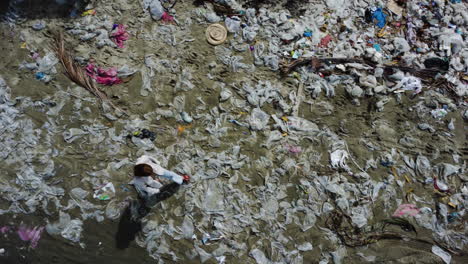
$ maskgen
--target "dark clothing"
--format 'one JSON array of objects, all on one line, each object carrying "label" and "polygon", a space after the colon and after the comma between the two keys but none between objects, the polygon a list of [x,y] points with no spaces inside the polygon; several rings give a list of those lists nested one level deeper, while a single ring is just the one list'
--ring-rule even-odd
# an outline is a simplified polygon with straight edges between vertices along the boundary
[{"label": "dark clothing", "polygon": [[167,199],[177,192],[180,187],[179,183],[173,182],[168,184],[161,187],[160,192],[148,197],[146,199],[139,196],[137,200],[132,200],[129,205],[126,209],[121,218],[119,224],[119,229],[116,235],[116,242],[117,248],[122,249],[128,248],[130,244],[135,238],[136,234],[141,231],[141,218],[145,217],[156,204]]}]

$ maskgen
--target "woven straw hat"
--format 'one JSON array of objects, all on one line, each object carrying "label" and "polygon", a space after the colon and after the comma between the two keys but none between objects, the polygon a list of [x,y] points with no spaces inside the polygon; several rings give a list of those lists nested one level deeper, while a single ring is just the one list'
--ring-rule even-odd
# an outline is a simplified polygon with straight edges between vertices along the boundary
[{"label": "woven straw hat", "polygon": [[227,31],[225,27],[223,25],[219,24],[211,24],[206,30],[206,37],[208,42],[213,45],[217,45],[221,44],[226,40],[227,36]]}]

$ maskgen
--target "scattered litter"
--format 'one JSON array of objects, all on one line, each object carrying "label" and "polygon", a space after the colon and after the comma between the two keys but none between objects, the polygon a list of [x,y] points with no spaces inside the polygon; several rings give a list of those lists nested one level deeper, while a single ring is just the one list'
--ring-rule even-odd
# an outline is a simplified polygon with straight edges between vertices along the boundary
[{"label": "scattered litter", "polygon": [[97,83],[105,85],[109,85],[119,84],[123,82],[118,76],[117,69],[115,68],[111,68],[107,69],[99,68],[93,64],[88,64],[86,68],[87,75],[95,80],[96,80]]},{"label": "scattered litter", "polygon": [[323,47],[328,47],[329,43],[334,39],[329,35],[326,36],[320,40],[320,45],[318,46]]},{"label": "scattered litter", "polygon": [[[141,221],[141,230],[134,241],[154,259],[172,263],[198,262],[308,263],[310,255],[317,256],[316,263],[375,262],[389,262],[381,245],[405,244],[405,254],[395,251],[391,261],[418,262],[420,256],[438,258],[432,254],[422,254],[414,239],[437,243],[432,251],[446,261],[466,248],[465,206],[468,195],[463,131],[468,115],[466,102],[467,86],[466,6],[455,1],[343,1],[290,1],[285,5],[254,3],[267,1],[228,0],[190,1],[157,0],[92,2],[75,4],[67,19],[24,20],[16,1],[10,1],[7,13],[0,18],[6,25],[1,33],[10,40],[1,43],[8,52],[2,65],[5,70],[0,80],[0,163],[5,172],[0,181],[1,215],[10,219],[12,215],[39,215],[46,224],[47,232],[83,247],[89,232],[82,224],[97,226],[107,219],[117,223],[135,197],[135,190],[127,185],[134,158],[146,154],[156,158],[159,164],[181,175],[191,175],[191,183],[182,185],[172,196],[159,202]],[[16,228],[4,225],[0,230],[2,236],[16,235]],[[123,83],[129,84],[99,89],[97,84],[111,85]],[[377,215],[392,216],[380,224]],[[32,238],[25,232],[22,236],[32,244]],[[369,246],[388,237],[395,239]],[[140,69],[142,77],[131,78]],[[100,239],[100,247],[111,242]],[[403,230],[388,227],[399,224]],[[55,36],[54,29],[64,33]]]},{"label": "scattered litter", "polygon": [[41,237],[41,233],[43,232],[44,228],[45,227],[39,227],[29,228],[24,226],[20,226],[17,232],[19,236],[22,241],[29,241],[30,243],[31,248],[36,248]]},{"label": "scattered litter", "polygon": [[129,35],[126,30],[126,28],[124,25],[120,24],[116,25],[114,25],[115,31],[111,36],[110,38],[112,39],[119,48],[123,48],[124,46],[124,42],[129,39]]},{"label": "scattered litter", "polygon": [[181,112],[181,114],[180,114],[183,121],[187,123],[191,123],[193,120],[193,118],[186,112]]},{"label": "scattered litter", "polygon": [[170,13],[164,12],[161,18],[161,20],[165,23],[173,23],[175,21],[174,17],[169,14]]},{"label": "scattered litter", "polygon": [[419,212],[420,210],[413,204],[401,204],[396,210],[392,216],[394,217],[411,216],[416,216]]},{"label": "scattered litter", "polygon": [[441,119],[445,117],[448,113],[446,109],[440,108],[442,109],[435,109],[431,111],[431,116],[432,114],[433,118]]},{"label": "scattered litter", "polygon": [[42,20],[32,25],[32,27],[33,29],[39,31],[45,28],[46,26],[46,22]]},{"label": "scattered litter", "polygon": [[147,129],[141,129],[143,130],[138,130],[129,135],[128,137],[136,137],[142,139],[147,139],[147,138],[153,141],[156,139],[156,135],[155,132],[153,132]]},{"label": "scattered litter", "polygon": [[448,185],[444,183],[436,178],[433,179],[434,188],[439,191],[442,192],[448,192],[449,190],[449,189]]},{"label": "scattered litter", "polygon": [[143,8],[144,10],[148,10],[148,8],[152,18],[153,19],[157,21],[161,19],[165,11],[160,1],[158,0],[143,0]]},{"label": "scattered litter", "polygon": [[106,184],[98,187],[93,196],[95,199],[104,200],[109,200],[115,196],[115,188],[113,184],[113,183],[110,182]]},{"label": "scattered litter", "polygon": [[59,217],[59,221],[55,223],[51,224],[49,223],[46,227],[46,231],[51,235],[62,235],[66,239],[76,243],[80,241],[82,230],[83,232],[83,222],[78,219],[73,219],[72,221],[70,215],[61,211],[60,210]]},{"label": "scattered litter", "polygon": [[82,13],[81,16],[91,16],[96,15],[97,11],[96,13],[96,10],[92,9],[88,10],[87,10]]},{"label": "scattered litter", "polygon": [[387,14],[384,13],[382,9],[383,8],[377,8],[373,13],[372,18],[376,20],[377,23],[376,24],[379,28],[383,28],[386,24],[386,22]]},{"label": "scattered litter", "polygon": [[450,264],[451,262],[451,255],[439,247],[435,245],[433,246],[432,247],[432,252],[441,258],[446,264]]}]

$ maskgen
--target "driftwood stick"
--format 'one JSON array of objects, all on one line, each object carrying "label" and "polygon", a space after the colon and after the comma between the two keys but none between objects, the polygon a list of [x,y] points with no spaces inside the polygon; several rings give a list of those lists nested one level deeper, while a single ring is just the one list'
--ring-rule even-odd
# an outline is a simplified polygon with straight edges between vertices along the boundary
[{"label": "driftwood stick", "polygon": [[302,102],[304,96],[303,95],[304,85],[302,81],[301,81],[298,86],[298,89],[296,95],[295,103],[293,107],[292,113],[292,117],[293,116],[297,117],[298,115],[300,106]]},{"label": "driftwood stick", "polygon": [[64,38],[63,32],[59,32],[54,34],[54,40],[51,45],[51,47],[55,52],[65,71],[65,74],[71,81],[87,90],[101,101],[106,102],[113,108],[122,112],[126,114],[125,112],[112,103],[106,93],[97,87],[95,82],[90,78],[82,68],[82,67],[75,62],[69,50],[66,46],[67,44]]}]

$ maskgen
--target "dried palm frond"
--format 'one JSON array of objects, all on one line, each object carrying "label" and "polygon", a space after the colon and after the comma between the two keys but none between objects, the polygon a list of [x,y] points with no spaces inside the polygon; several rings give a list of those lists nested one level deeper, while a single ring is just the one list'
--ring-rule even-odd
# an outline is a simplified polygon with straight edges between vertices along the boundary
[{"label": "dried palm frond", "polygon": [[102,101],[104,101],[117,110],[121,110],[112,103],[106,94],[106,93],[99,89],[93,79],[88,76],[85,71],[79,64],[75,62],[72,56],[70,51],[66,47],[66,43],[64,37],[63,32],[54,34],[54,40],[51,46],[56,53],[58,58],[65,70],[65,74],[71,81],[84,88],[90,92],[95,96]]}]

